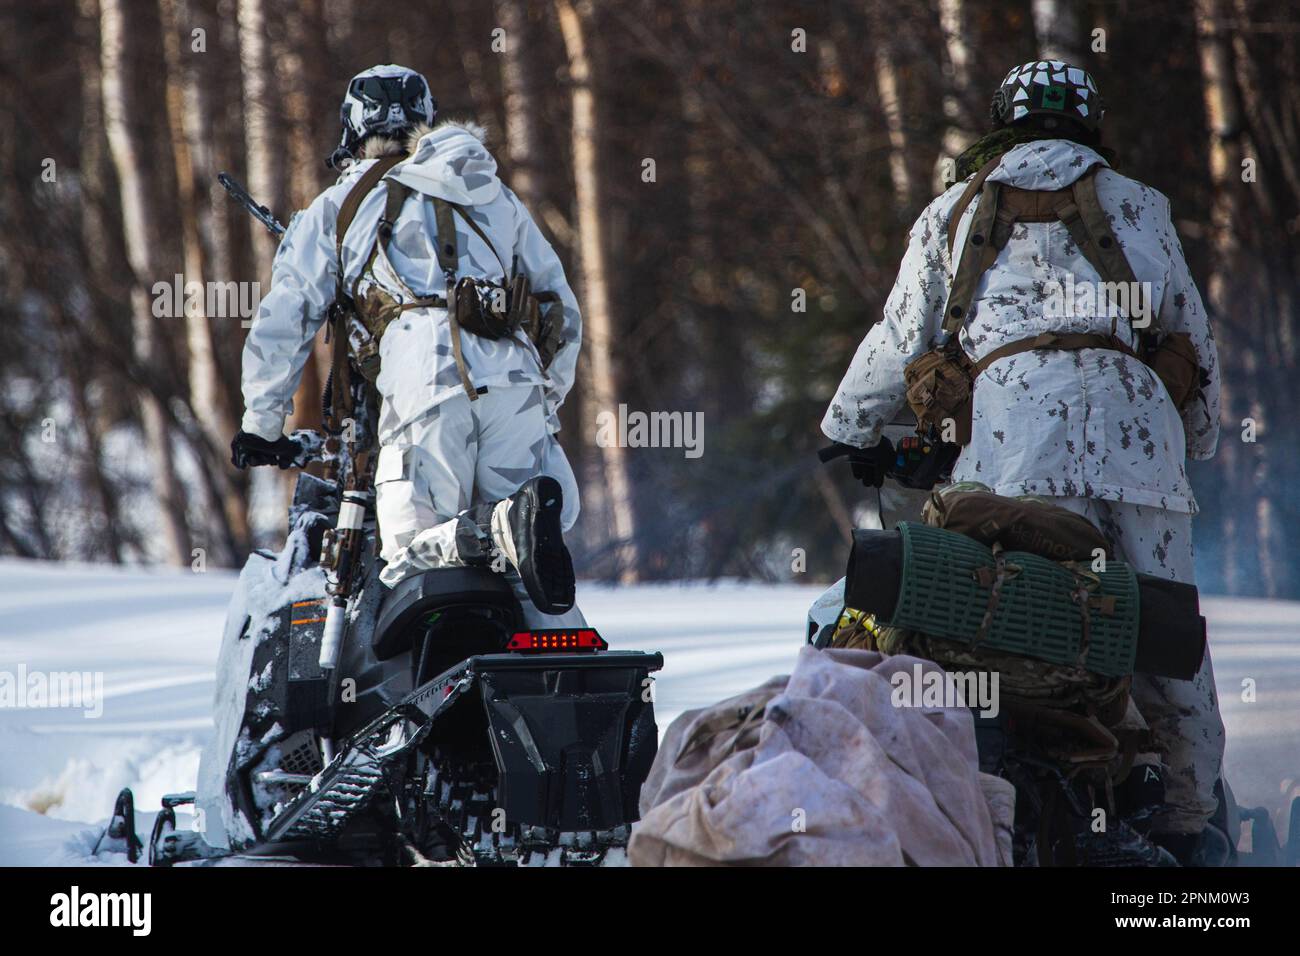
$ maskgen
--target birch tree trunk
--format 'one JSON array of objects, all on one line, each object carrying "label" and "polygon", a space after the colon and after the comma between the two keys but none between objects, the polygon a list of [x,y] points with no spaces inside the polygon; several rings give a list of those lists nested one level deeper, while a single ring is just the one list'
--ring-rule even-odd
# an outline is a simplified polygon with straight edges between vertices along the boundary
[{"label": "birch tree trunk", "polygon": [[[586,41],[591,14],[588,7],[577,8],[570,0],[554,0],[568,60],[572,102],[572,145],[580,256],[585,309],[584,315],[590,375],[586,391],[590,398],[587,407],[592,411],[617,413],[619,385],[611,347],[614,325],[608,289],[600,206],[595,95]],[[616,442],[600,449],[610,521],[616,543],[619,579],[624,583],[636,582],[640,568],[631,485],[625,449]]]},{"label": "birch tree trunk", "polygon": [[[1235,279],[1250,267],[1241,261],[1243,252],[1235,225],[1241,216],[1240,139],[1241,111],[1233,79],[1230,46],[1217,24],[1226,13],[1220,0],[1196,0],[1199,54],[1203,84],[1203,96],[1209,133],[1209,177],[1213,193],[1209,225],[1209,243],[1213,252],[1205,296],[1221,347],[1221,371],[1232,369],[1238,356],[1249,353],[1248,343],[1240,341],[1238,323],[1244,322]],[[1227,495],[1223,503],[1224,578],[1229,593],[1236,593],[1252,575],[1242,564],[1242,558],[1257,549],[1253,523],[1239,521],[1240,507]],[[1223,475],[1240,475],[1245,456],[1237,435],[1238,423],[1249,414],[1251,399],[1237,390],[1234,375],[1222,374],[1221,395],[1225,433],[1218,454]]]},{"label": "birch tree trunk", "polygon": [[942,103],[945,125],[940,154],[932,183],[935,193],[941,192],[945,187],[945,178],[952,173],[951,163],[976,137],[964,104],[971,86],[970,69],[971,55],[967,37],[968,26],[964,0],[938,0],[940,27],[943,38],[946,57],[945,70],[945,86]]},{"label": "birch tree trunk", "polygon": [[[249,190],[257,201],[277,211],[283,211],[286,202],[284,137],[278,133],[276,111],[272,106],[275,70],[271,55],[265,0],[238,0],[238,32]],[[253,238],[257,276],[262,282],[269,282],[277,241],[258,223],[249,216],[248,227]]]},{"label": "birch tree trunk", "polygon": [[890,143],[890,172],[898,207],[910,213],[916,208],[916,183],[911,171],[912,155],[904,122],[900,90],[900,79],[893,52],[893,35],[887,32],[879,17],[873,17],[875,76]]},{"label": "birch tree trunk", "polygon": [[1078,65],[1082,59],[1083,45],[1081,41],[1080,0],[1033,0],[1032,11],[1039,58],[1046,60],[1063,60]]},{"label": "birch tree trunk", "polygon": [[[103,111],[99,52],[99,14],[96,0],[80,0],[78,5],[79,65],[83,133],[80,138],[79,172],[83,198],[81,205],[81,234],[87,257],[82,280],[103,289],[111,268],[109,232],[105,222],[103,200],[108,172],[107,146],[103,132]],[[122,563],[124,543],[117,496],[104,470],[101,413],[91,398],[91,371],[81,362],[80,343],[94,321],[94,308],[84,296],[87,303],[75,318],[62,308],[56,313],[63,322],[60,339],[63,367],[69,379],[73,404],[83,429],[86,444],[83,477],[104,524],[102,543],[110,563]],[[82,322],[79,330],[73,318]]]},{"label": "birch tree trunk", "polygon": [[[278,97],[276,58],[273,54],[268,18],[269,5],[264,0],[238,0],[240,66],[244,105],[246,150],[250,193],[256,200],[282,215],[288,215],[289,193],[287,175],[289,143],[284,131],[287,118]],[[307,361],[292,399],[293,409],[286,424],[287,429],[319,427],[322,385],[317,361]],[[248,217],[248,228],[252,231],[257,275],[263,289],[269,288],[277,241],[253,217]],[[283,476],[283,488],[286,499],[290,498],[296,477],[286,472]]]},{"label": "birch tree trunk", "polygon": [[[324,27],[319,1],[306,0],[292,8],[285,8],[286,30],[274,49],[276,61],[283,63],[289,80],[285,102],[286,145],[290,168],[289,189],[291,204],[294,208],[305,208],[323,188],[325,167],[319,154],[321,125],[316,114],[329,79],[322,73],[325,64]],[[322,424],[321,396],[329,365],[329,350],[319,334],[314,344],[311,359],[305,363],[294,401],[294,410],[286,426],[289,431],[300,428],[319,429]]]},{"label": "birch tree trunk", "polygon": [[[160,352],[149,290],[161,277],[153,253],[160,234],[149,199],[151,192],[142,165],[142,154],[148,145],[139,141],[140,118],[149,114],[145,104],[137,102],[139,57],[132,41],[142,33],[138,17],[128,0],[100,0],[101,78],[105,129],[119,184],[126,251],[133,275],[130,298],[133,317],[132,347],[135,359],[146,374],[154,370],[155,358]],[[164,552],[169,562],[178,566],[189,564],[190,547],[184,494],[176,475],[170,431],[160,397],[149,387],[139,392],[139,410],[153,485],[160,512]]]},{"label": "birch tree trunk", "polygon": [[505,49],[500,55],[507,153],[509,161],[511,188],[531,211],[538,209],[542,198],[542,185],[540,181],[538,107],[534,93],[536,72],[533,68],[527,9],[525,0],[495,0],[497,24],[505,31]]},{"label": "birch tree trunk", "polygon": [[[185,282],[196,282],[205,289],[210,276],[200,221],[210,208],[200,201],[199,177],[210,178],[215,174],[203,161],[212,153],[207,141],[212,129],[211,118],[204,116],[193,64],[186,61],[186,56],[195,56],[189,46],[190,32],[184,26],[191,21],[185,0],[159,0],[166,79],[166,107],[176,175]],[[194,304],[187,299],[185,310],[186,338],[189,367],[190,404],[207,447],[201,450],[202,463],[219,498],[210,518],[226,552],[226,564],[238,565],[249,544],[247,504],[243,489],[236,484],[225,460],[225,448],[238,427],[216,358],[214,318],[207,313],[206,298]],[[216,322],[234,322],[234,315],[214,317]]]}]

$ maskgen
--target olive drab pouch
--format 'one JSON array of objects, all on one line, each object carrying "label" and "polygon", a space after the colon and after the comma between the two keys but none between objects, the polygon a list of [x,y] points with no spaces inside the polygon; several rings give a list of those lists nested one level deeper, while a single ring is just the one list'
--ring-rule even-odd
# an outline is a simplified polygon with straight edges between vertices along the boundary
[{"label": "olive drab pouch", "polygon": [[[537,349],[543,370],[548,368],[561,344],[559,325],[552,318],[559,306],[559,296],[552,292],[533,293],[527,275],[515,274],[509,289],[509,307],[511,328],[522,328]],[[552,307],[543,310],[543,303]]]}]

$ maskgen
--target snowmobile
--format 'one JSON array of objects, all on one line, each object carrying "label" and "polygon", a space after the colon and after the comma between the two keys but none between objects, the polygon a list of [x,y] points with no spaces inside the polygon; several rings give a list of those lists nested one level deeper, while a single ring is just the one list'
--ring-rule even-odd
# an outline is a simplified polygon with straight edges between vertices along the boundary
[{"label": "snowmobile", "polygon": [[[450,568],[421,572],[388,589],[378,581],[374,520],[369,511],[348,513],[354,494],[304,471],[298,475],[286,545],[280,553],[256,552],[249,558],[230,608],[219,671],[217,739],[204,757],[198,793],[167,795],[148,844],[149,863],[165,866],[232,855],[362,865],[608,865],[622,862],[642,783],[658,748],[650,675],[662,667],[661,654],[611,650],[595,629],[529,630],[511,580],[491,568]],[[345,561],[356,579],[338,613],[344,635],[336,650],[329,647],[329,628]],[[176,807],[197,802],[204,834],[176,828]],[[326,446],[317,434],[296,432],[304,464]],[[356,533],[355,550],[344,559],[339,553],[348,532]]]},{"label": "snowmobile", "polygon": [[[1206,636],[1194,586],[1147,578],[1111,559],[1106,576],[1022,552],[986,548],[966,535],[937,528],[933,511],[923,524],[901,520],[894,531],[885,531],[883,502],[876,530],[857,529],[846,576],[816,601],[809,613],[807,641],[817,647],[857,647],[934,659],[947,669],[1002,671],[1002,705],[995,717],[972,708],[980,771],[1009,780],[1017,791],[1012,846],[1017,866],[1300,865],[1300,797],[1293,801],[1288,845],[1281,846],[1266,808],[1239,808],[1225,779],[1217,782],[1218,809],[1197,844],[1178,858],[1150,837],[1150,823],[1164,801],[1160,765],[1133,761],[1141,731],[1132,729],[1126,679],[1134,670],[1189,680],[1199,666]],[[906,441],[884,475],[904,488],[923,492],[948,482],[958,449],[934,435]],[[1077,622],[1088,617],[1069,610],[1055,616],[1033,603],[1030,582],[1051,578],[1072,588],[1081,571],[1097,588],[1081,602],[1092,608],[1091,631]],[[968,534],[1007,534],[1006,514],[974,511],[967,523]],[[1014,566],[1025,601],[1019,606],[1002,570]],[[824,463],[845,456],[844,446],[830,446],[819,454]],[[1000,614],[1006,635],[1022,630],[1022,641],[997,641]],[[1250,825],[1249,853],[1238,851],[1245,825]],[[1014,520],[1032,525],[1032,508]],[[904,420],[890,427],[905,430],[915,425]],[[1126,613],[1128,646],[1120,640]],[[1025,539],[1045,537],[1034,527]],[[1127,597],[1115,582],[1127,579]]]}]

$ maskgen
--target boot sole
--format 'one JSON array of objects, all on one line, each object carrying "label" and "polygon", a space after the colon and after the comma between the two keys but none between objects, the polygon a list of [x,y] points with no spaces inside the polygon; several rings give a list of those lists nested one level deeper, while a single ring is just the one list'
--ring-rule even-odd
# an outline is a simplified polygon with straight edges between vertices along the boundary
[{"label": "boot sole", "polygon": [[573,607],[575,600],[575,577],[571,555],[563,541],[562,524],[563,496],[558,480],[543,475],[530,490],[533,512],[532,520],[533,544],[531,551],[531,574],[523,576],[533,601],[543,613],[554,614],[565,613]]}]

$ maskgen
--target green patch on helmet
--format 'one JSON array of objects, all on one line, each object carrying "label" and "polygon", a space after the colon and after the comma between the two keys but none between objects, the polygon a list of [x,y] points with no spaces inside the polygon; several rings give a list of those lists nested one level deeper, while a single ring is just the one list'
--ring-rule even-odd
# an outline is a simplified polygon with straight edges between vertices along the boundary
[{"label": "green patch on helmet", "polygon": [[1065,109],[1066,97],[1066,91],[1065,87],[1054,85],[1049,85],[1044,88],[1041,101],[1044,108],[1062,111]]}]

